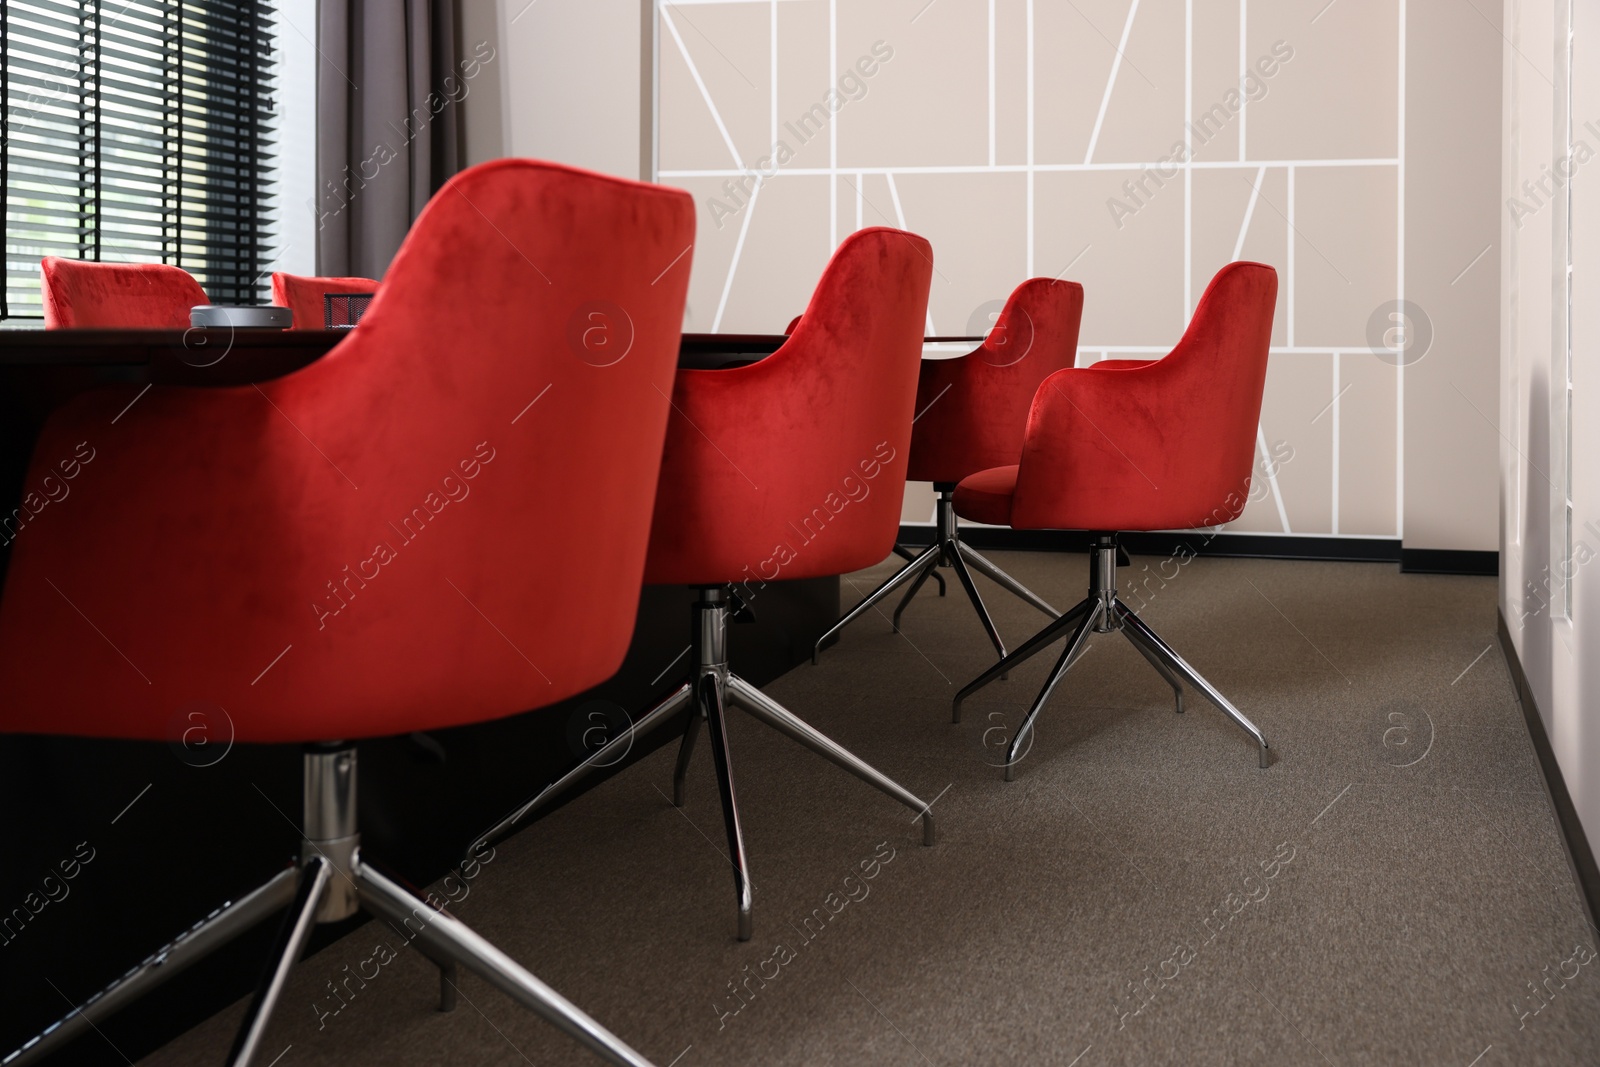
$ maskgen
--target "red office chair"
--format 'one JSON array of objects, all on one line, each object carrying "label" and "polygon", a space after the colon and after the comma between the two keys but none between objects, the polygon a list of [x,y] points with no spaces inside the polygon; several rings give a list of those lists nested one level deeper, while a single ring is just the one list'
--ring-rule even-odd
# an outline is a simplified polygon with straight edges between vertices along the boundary
[{"label": "red office chair", "polygon": [[[917,555],[897,542],[893,547],[892,552],[909,562],[916,560]],[[785,335],[792,335],[801,320],[802,315],[796,315],[787,325],[784,330]],[[944,578],[935,571],[932,576],[937,585],[941,597],[945,595],[946,590]],[[896,617],[896,631],[898,631],[898,611]],[[915,419],[913,432],[915,433]],[[816,659],[814,654],[814,664]]]},{"label": "red office chair", "polygon": [[815,663],[825,642],[907,582],[911,583],[893,614],[892,625],[897,633],[902,613],[929,577],[938,577],[937,567],[953,567],[1000,657],[1006,656],[1005,646],[984,605],[967,564],[1052,617],[1060,617],[1056,610],[960,539],[953,499],[957,482],[973,473],[1013,462],[1021,455],[1029,410],[1040,383],[1053,372],[1074,366],[1084,294],[1079,283],[1033,278],[1017,287],[981,347],[963,357],[922,362],[911,443],[908,479],[933,482],[937,493],[935,541],[856,606],[817,641],[812,658]]},{"label": "red office chair", "polygon": [[276,271],[272,275],[272,301],[274,305],[291,308],[294,329],[324,329],[326,322],[325,296],[329,294],[372,294],[378,291],[380,283],[373,279],[357,277],[329,277],[301,276]]},{"label": "red office chair", "polygon": [[[83,394],[53,415],[35,452],[33,479],[86,439],[99,453],[74,484],[73,506],[44,512],[39,533],[16,544],[0,610],[0,731],[173,740],[196,702],[231,721],[238,742],[305,742],[305,847],[297,864],[187,932],[28,1046],[16,1064],[45,1053],[274,912],[290,908],[269,974],[246,1015],[230,1063],[250,1062],[287,976],[315,922],[341,920],[362,906],[398,924],[444,972],[463,965],[615,1064],[647,1065],[641,1056],[468,927],[378,872],[358,850],[354,739],[479,722],[558,702],[613,675],[631,639],[680,333],[688,271],[657,275],[694,239],[693,201],[682,191],[509,158],[473,168],[448,181],[416,221],[362,327],[310,367],[252,388],[155,388],[113,426],[134,387]],[[573,317],[597,300],[625,310],[634,331],[628,357],[602,368],[568,343]],[[559,501],[583,513],[581,522],[549,522]]]},{"label": "red office chair", "polygon": [[1225,266],[1209,284],[1181,341],[1159,361],[1104,361],[1089,368],[1062,370],[1047,378],[1035,397],[1019,465],[999,466],[967,476],[955,490],[955,509],[962,517],[1016,529],[1095,530],[1088,597],[957,693],[952,716],[959,722],[962,703],[972,693],[1067,634],[1067,646],[1010,743],[1004,776],[1009,780],[1031,726],[1057,683],[1087,646],[1088,634],[1121,631],[1173,688],[1180,713],[1183,678],[1257,740],[1262,768],[1268,765],[1268,743],[1261,731],[1172,649],[1117,596],[1117,531],[1183,529],[1217,525],[1238,518],[1248,499],[1277,289],[1276,270],[1264,264],[1241,262]]},{"label": "red office chair", "polygon": [[650,543],[646,582],[697,586],[702,596],[695,609],[696,666],[671,695],[576,768],[491,829],[482,839],[490,844],[513,831],[526,815],[589,773],[620,758],[635,737],[694,703],[674,776],[674,802],[681,805],[685,772],[702,716],[708,723],[735,877],[739,940],[751,937],[751,892],[735,799],[724,719],[725,705],[731,703],[920,813],[926,845],[934,843],[934,824],[927,804],[728,670],[725,630],[730,613],[750,604],[769,581],[842,574],[880,561],[889,550],[898,528],[923,323],[932,269],[931,248],[923,238],[898,230],[871,227],[845,238],[825,270],[803,319],[786,344],[764,360],[733,369],[679,371]]},{"label": "red office chair", "polygon": [[191,326],[190,309],[210,302],[200,284],[182,268],[158,263],[128,264],[95,262],[45,256],[41,261],[41,288],[45,328],[152,328],[187,329]]}]

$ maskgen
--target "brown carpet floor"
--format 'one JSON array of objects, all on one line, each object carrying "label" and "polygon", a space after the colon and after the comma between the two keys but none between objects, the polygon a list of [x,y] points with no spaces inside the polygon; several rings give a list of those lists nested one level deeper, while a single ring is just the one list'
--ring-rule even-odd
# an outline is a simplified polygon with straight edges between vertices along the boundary
[{"label": "brown carpet floor", "polygon": [[[1143,616],[1268,734],[1277,759],[1263,772],[1250,739],[1191,691],[1184,716],[1173,715],[1170,690],[1119,635],[1103,635],[1057,690],[1014,783],[1002,781],[997,743],[1015,727],[1055,655],[1048,653],[970,701],[963,724],[948,721],[952,692],[991,662],[991,649],[955,580],[944,600],[926,586],[897,636],[882,615],[859,620],[833,649],[769,687],[768,693],[925,798],[938,797],[939,842],[925,849],[908,810],[737,714],[729,728],[755,889],[755,940],[734,941],[732,889],[707,745],[698,746],[686,809],[669,804],[673,751],[661,751],[504,844],[453,911],[655,1061],[667,1065],[1244,1064],[1600,1064],[1600,963],[1496,638],[1493,579],[1399,575],[1392,565],[1198,559],[1152,598]],[[434,1012],[436,972],[388,928],[372,923],[297,968],[266,1044],[278,1067],[324,1064],[584,1064],[600,1062],[474,976],[453,1015]],[[1084,557],[995,552],[995,561],[1061,608],[1077,602],[1087,584]],[[158,1066],[222,1062],[242,1003],[146,1060]],[[979,578],[1001,631],[1013,645],[1040,627],[1043,616]],[[395,957],[343,1004],[327,984],[392,949]],[[846,580],[851,601],[901,565],[897,559]]]}]

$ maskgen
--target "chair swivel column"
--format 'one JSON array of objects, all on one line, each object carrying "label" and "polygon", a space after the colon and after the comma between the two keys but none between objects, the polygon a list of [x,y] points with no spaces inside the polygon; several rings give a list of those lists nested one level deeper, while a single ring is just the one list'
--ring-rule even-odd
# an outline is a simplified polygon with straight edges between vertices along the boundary
[{"label": "chair swivel column", "polygon": [[684,780],[701,719],[706,722],[725,825],[736,896],[738,941],[750,940],[753,932],[752,893],[734,786],[731,755],[727,735],[725,715],[729,674],[726,643],[728,616],[728,592],[719,586],[701,589],[701,597],[695,606],[697,629],[694,686],[695,703],[681,743],[674,774],[674,805],[683,806]]}]

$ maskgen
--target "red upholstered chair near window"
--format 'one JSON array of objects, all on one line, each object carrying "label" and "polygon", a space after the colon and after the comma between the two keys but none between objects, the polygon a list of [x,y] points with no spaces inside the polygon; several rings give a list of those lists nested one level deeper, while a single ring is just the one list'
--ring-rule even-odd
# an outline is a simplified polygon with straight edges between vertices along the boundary
[{"label": "red upholstered chair near window", "polygon": [[330,294],[369,294],[378,292],[380,282],[371,278],[301,276],[275,271],[272,275],[272,301],[274,305],[290,308],[293,313],[293,329],[324,329],[326,321],[325,295]]},{"label": "red upholstered chair near window", "polygon": [[888,553],[898,530],[921,341],[932,270],[932,250],[923,238],[898,230],[870,227],[846,237],[828,264],[800,323],[787,343],[763,360],[732,369],[679,371],[651,534],[646,580],[653,584],[688,584],[700,590],[695,627],[696,665],[668,698],[484,836],[490,843],[512,831],[520,819],[598,766],[607,766],[625,753],[633,738],[695,703],[675,772],[675,802],[681,804],[685,772],[702,717],[708,722],[738,900],[738,937],[751,937],[751,896],[724,726],[724,708],[729,702],[915,810],[924,821],[924,844],[933,844],[932,812],[918,798],[728,670],[725,635],[729,614],[757,601],[768,581],[836,575],[877,563]]},{"label": "red upholstered chair near window", "polygon": [[209,304],[207,295],[192,275],[178,267],[156,263],[132,264],[94,262],[46,256],[41,261],[41,289],[45,328],[150,328],[189,329],[191,307]]},{"label": "red upholstered chair near window", "polygon": [[998,654],[1004,658],[1005,646],[985,607],[968,565],[1054,618],[1060,613],[960,539],[953,499],[956,482],[975,472],[1015,462],[1021,455],[1030,407],[1041,382],[1054,372],[1075,365],[1084,289],[1078,283],[1039,278],[1026,281],[1014,290],[982,345],[962,358],[922,361],[908,470],[910,480],[933,482],[937,494],[934,544],[858,604],[817,642],[812,660],[816,661],[825,642],[897,589],[911,582],[893,615],[892,626],[898,632],[901,614],[927,579],[943,565],[955,570]]},{"label": "red upholstered chair near window", "polygon": [[1005,770],[1008,781],[1033,723],[1053,689],[1087,645],[1089,633],[1120,631],[1172,686],[1180,713],[1184,679],[1257,740],[1262,768],[1268,763],[1268,744],[1262,732],[1144,623],[1117,595],[1117,532],[1209,527],[1236,519],[1248,501],[1277,291],[1277,271],[1265,264],[1241,262],[1225,266],[1210,282],[1179,345],[1160,361],[1122,361],[1057,372],[1045,381],[1034,400],[1019,464],[1000,466],[965,477],[955,491],[955,509],[965,519],[1018,528],[1095,531],[1088,597],[957,693],[952,714],[959,722],[961,705],[970,694],[1066,635],[1066,648],[1011,741]]},{"label": "red upholstered chair near window", "polygon": [[[306,742],[305,852],[299,863],[152,957],[23,1055],[40,1055],[274,911],[291,908],[273,967],[241,1030],[234,1063],[247,1061],[313,922],[343,919],[361,905],[399,924],[444,971],[462,964],[616,1064],[645,1065],[645,1059],[464,925],[399,888],[357,853],[354,739],[473,723],[549,705],[613,675],[631,639],[680,336],[689,265],[661,274],[694,238],[693,204],[686,192],[509,158],[473,168],[448,181],[415,222],[362,326],[312,366],[254,388],[153,388],[127,411],[134,387],[85,394],[52,415],[35,452],[33,482],[84,441],[94,453],[75,479],[70,505],[45,510],[16,542],[0,608],[0,731],[172,740],[190,709],[226,713],[239,742]],[[572,317],[597,300],[626,310],[635,334],[628,358],[601,367],[568,341]],[[582,511],[582,521],[549,521],[561,505]]]}]

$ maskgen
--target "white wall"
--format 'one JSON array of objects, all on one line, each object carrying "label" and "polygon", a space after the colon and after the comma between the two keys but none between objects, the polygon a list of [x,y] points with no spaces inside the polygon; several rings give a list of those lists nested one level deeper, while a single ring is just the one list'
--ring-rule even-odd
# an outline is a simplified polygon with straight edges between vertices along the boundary
[{"label": "white wall", "polygon": [[[1600,463],[1600,394],[1595,374],[1600,331],[1600,157],[1600,117],[1600,0],[1571,0],[1575,30],[1571,106],[1576,174],[1552,195],[1530,193],[1524,182],[1537,182],[1567,155],[1567,0],[1505,0],[1503,233],[1501,360],[1501,609],[1568,789],[1593,849],[1600,853],[1600,725],[1586,707],[1600,698]],[[1566,435],[1566,341],[1570,328],[1574,355],[1574,403],[1569,450]],[[1565,541],[1569,458],[1574,516],[1573,553],[1569,563]],[[1569,246],[1573,268],[1569,319],[1567,281]],[[1572,225],[1569,245],[1566,196],[1570,191]]]},{"label": "white wall", "polygon": [[648,91],[641,51],[641,0],[463,0],[462,35],[467,46],[487,39],[497,48],[493,81],[475,87],[466,109],[467,162],[474,163],[504,156],[531,157],[567,163],[634,179],[648,173],[641,165],[641,94]]}]

